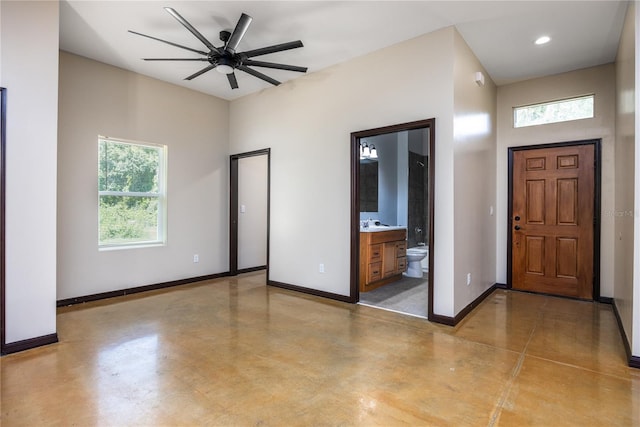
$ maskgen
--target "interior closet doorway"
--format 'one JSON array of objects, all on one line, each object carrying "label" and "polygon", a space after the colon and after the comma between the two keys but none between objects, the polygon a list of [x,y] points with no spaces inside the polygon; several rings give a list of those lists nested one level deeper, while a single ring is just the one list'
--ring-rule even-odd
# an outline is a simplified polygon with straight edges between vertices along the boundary
[{"label": "interior closet doorway", "polygon": [[351,133],[351,284],[350,301],[429,319],[433,316],[433,263],[434,231],[435,118],[417,121]]},{"label": "interior closet doorway", "polygon": [[232,275],[265,269],[268,269],[269,257],[269,223],[270,189],[270,148],[230,156],[230,246],[229,273]]}]

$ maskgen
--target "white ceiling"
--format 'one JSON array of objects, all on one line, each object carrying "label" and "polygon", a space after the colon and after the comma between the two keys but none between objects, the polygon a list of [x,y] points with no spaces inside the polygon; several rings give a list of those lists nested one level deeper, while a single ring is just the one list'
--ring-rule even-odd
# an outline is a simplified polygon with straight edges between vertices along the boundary
[{"label": "white ceiling", "polygon": [[[167,6],[175,9],[216,46],[222,45],[217,35],[221,29],[232,30],[243,11],[254,18],[238,49],[244,51],[295,40],[302,40],[305,47],[258,57],[253,59],[308,67],[310,73],[447,26],[455,25],[497,85],[608,63],[614,61],[627,5],[625,1],[350,1],[110,1],[62,0],[60,7],[60,49],[182,86],[230,100],[267,88],[271,84],[236,70],[239,89],[231,90],[226,78],[214,70],[190,81],[182,80],[207,65],[200,62],[144,62],[141,57],[198,57],[188,51],[128,33],[132,30],[200,50],[208,49],[162,8]],[[262,68],[258,70],[282,82],[298,77],[300,73]],[[532,42],[542,34],[552,36],[551,44],[535,46]]]}]

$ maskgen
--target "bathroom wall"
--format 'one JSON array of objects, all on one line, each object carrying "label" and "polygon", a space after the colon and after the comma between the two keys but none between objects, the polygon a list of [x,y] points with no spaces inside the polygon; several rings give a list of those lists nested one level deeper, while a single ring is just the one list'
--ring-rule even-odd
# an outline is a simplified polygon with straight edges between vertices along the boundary
[{"label": "bathroom wall", "polygon": [[[409,147],[418,152],[428,151],[427,131],[421,130],[414,130],[393,133],[367,138],[367,142],[374,144],[379,154],[378,164],[379,168],[378,183],[380,203],[379,212],[361,212],[361,220],[370,218],[379,220],[382,224],[405,226],[408,230],[408,241],[417,244],[415,229],[417,226],[426,231],[426,209],[425,201],[429,191],[425,191],[426,184],[424,170],[428,171],[428,167],[412,168],[418,165],[417,161],[428,161],[427,157],[413,153],[416,157],[412,163]],[[425,242],[425,233],[421,232],[422,236],[419,241]],[[422,145],[427,144],[426,150]]]},{"label": "bathroom wall", "polygon": [[378,153],[378,212],[368,217],[379,220],[382,224],[393,225],[398,225],[398,196],[397,192],[398,178],[398,152],[396,146],[396,139],[395,134],[388,134],[366,139],[374,144]]},{"label": "bathroom wall", "polygon": [[421,155],[410,150],[408,153],[409,160],[408,171],[408,234],[407,238],[408,247],[413,247],[419,244],[425,244],[428,240],[428,227],[427,223],[428,215],[428,191],[425,190],[428,182],[428,156]]},{"label": "bathroom wall", "polygon": [[408,193],[407,197],[408,213],[407,217],[408,231],[408,247],[412,247],[428,243],[429,234],[428,225],[429,208],[428,201],[428,193],[429,161],[428,157],[429,141],[429,134],[427,130],[423,129],[417,129],[408,132]]},{"label": "bathroom wall", "polygon": [[397,225],[403,226],[407,226],[408,222],[408,197],[409,193],[408,184],[408,154],[409,132],[405,131],[397,133],[396,147],[397,151],[397,186],[396,190],[397,198],[397,209],[398,213],[397,218]]}]

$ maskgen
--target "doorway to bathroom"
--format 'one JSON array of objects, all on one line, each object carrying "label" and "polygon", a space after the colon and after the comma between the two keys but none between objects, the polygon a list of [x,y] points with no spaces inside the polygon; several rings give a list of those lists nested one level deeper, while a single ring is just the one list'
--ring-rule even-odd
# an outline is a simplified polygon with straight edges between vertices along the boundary
[{"label": "doorway to bathroom", "polygon": [[360,304],[425,318],[431,317],[433,312],[433,240],[433,214],[435,150],[435,118],[355,132],[351,136],[351,300]]}]

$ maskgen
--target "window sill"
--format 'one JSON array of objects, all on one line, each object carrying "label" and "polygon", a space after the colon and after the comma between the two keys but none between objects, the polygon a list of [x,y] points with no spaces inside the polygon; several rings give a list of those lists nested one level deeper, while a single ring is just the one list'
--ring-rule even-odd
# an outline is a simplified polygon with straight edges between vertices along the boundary
[{"label": "window sill", "polygon": [[158,247],[166,246],[166,242],[150,242],[146,243],[121,244],[107,245],[99,246],[98,249],[100,252],[105,251],[126,250],[131,249],[138,249]]}]

